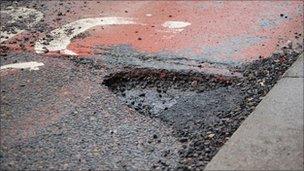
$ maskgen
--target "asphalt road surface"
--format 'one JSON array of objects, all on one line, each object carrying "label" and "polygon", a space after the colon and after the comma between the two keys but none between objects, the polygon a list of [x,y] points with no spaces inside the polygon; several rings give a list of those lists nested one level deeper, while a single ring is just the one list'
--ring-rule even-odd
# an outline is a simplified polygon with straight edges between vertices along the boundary
[{"label": "asphalt road surface", "polygon": [[164,1],[138,1],[134,2],[100,1],[27,1],[17,2],[3,1],[1,5],[0,74],[1,82],[1,138],[0,159],[1,169],[70,169],[118,170],[181,169],[203,169],[206,165],[266,94],[302,51],[303,45],[303,1],[259,1],[255,2],[223,1],[212,2],[206,1],[191,2],[181,1],[168,2]]}]

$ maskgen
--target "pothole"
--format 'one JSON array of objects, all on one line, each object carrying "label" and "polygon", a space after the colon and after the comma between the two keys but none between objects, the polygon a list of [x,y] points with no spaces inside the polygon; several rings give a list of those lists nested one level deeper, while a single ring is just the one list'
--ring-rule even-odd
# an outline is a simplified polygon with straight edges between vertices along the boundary
[{"label": "pothole", "polygon": [[[184,170],[196,168],[202,170],[222,146],[236,130],[244,119],[250,114],[280,77],[293,62],[299,54],[292,51],[284,54],[274,55],[266,59],[259,60],[235,69],[243,73],[243,77],[228,77],[216,75],[209,75],[198,73],[170,72],[166,70],[148,69],[137,69],[135,68],[111,74],[105,78],[103,84],[107,86],[123,101],[130,107],[145,115],[158,118],[172,127],[174,131],[172,134],[183,144],[181,149],[177,152],[180,158],[177,168]],[[161,161],[152,168],[157,168],[166,169],[165,161]]]},{"label": "pothole", "polygon": [[226,77],[214,75],[208,75],[196,73],[186,73],[170,72],[166,70],[140,69],[133,69],[109,75],[103,83],[107,86],[123,101],[130,107],[145,115],[153,117],[159,117],[160,113],[167,110],[178,103],[181,98],[189,97],[202,92],[211,90],[230,85],[238,78],[234,77]]},{"label": "pothole", "polygon": [[[216,152],[217,147],[221,146],[226,141],[217,141],[228,134],[222,136],[214,135],[214,133],[222,132],[221,128],[227,124],[227,111],[233,111],[239,106],[243,98],[240,90],[232,86],[242,78],[236,77],[228,77],[217,75],[211,75],[199,73],[187,72],[170,72],[166,70],[148,69],[137,69],[135,68],[112,74],[105,78],[103,84],[107,86],[123,101],[130,107],[142,114],[151,117],[155,117],[166,123],[173,128],[172,134],[183,144],[183,148],[178,153],[180,159],[178,168],[188,167],[194,163],[185,163],[184,159],[188,158],[195,159],[195,165],[199,164],[202,168],[206,163]],[[204,141],[204,136],[215,136],[211,140]],[[154,167],[163,168],[167,167],[160,164]],[[199,142],[200,144],[193,146],[192,142]],[[215,132],[214,129],[218,130]]]}]

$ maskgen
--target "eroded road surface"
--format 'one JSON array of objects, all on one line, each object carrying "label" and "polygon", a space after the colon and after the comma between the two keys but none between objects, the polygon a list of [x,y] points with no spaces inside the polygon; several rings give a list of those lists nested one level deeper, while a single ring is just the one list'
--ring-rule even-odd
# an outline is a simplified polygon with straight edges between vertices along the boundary
[{"label": "eroded road surface", "polygon": [[1,138],[0,159],[1,169],[80,169],[109,170],[190,169],[202,170],[243,121],[248,116],[285,71],[303,50],[303,1],[257,1],[253,2],[223,1],[212,2],[206,1],[191,2],[181,1],[168,2],[164,1],[108,1],[59,1],[35,2],[31,1],[17,2],[3,1],[1,5],[0,74],[1,82]]}]

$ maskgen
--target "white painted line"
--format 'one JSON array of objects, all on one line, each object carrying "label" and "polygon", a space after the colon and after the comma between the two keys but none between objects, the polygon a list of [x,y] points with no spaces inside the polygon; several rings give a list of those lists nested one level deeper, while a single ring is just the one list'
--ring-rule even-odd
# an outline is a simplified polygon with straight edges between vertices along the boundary
[{"label": "white painted line", "polygon": [[68,45],[71,43],[71,39],[80,34],[95,26],[117,25],[136,24],[133,20],[132,18],[114,17],[103,17],[99,18],[91,18],[81,19],[67,24],[61,27],[50,32],[50,36],[54,39],[50,41],[49,40],[48,45],[44,45],[44,40],[40,39],[42,40],[37,41],[35,45],[35,49],[36,53],[45,53],[46,49],[48,50],[46,51],[59,51],[64,54],[74,55],[78,55],[77,54],[69,50],[67,50]]},{"label": "white painted line", "polygon": [[162,26],[170,29],[182,29],[190,25],[191,25],[191,23],[182,21],[166,21],[166,22],[162,24]]},{"label": "white painted line", "polygon": [[171,32],[175,33],[182,32],[184,29],[186,27],[190,25],[191,25],[191,23],[182,21],[167,21],[161,25],[169,30],[162,30],[162,32]]},{"label": "white painted line", "polygon": [[1,32],[0,43],[1,43],[19,34],[23,32],[25,30],[19,30],[21,29],[14,28],[14,33],[10,33],[6,31],[1,31],[0,34]]},{"label": "white painted line", "polygon": [[[20,28],[12,27],[9,29],[13,29],[13,32],[10,32],[3,30],[5,26],[5,24],[11,24],[21,22],[25,20],[27,20],[27,26],[28,28],[31,27],[39,22],[43,17],[43,13],[34,9],[27,8],[23,7],[14,8],[12,7],[8,7],[7,9],[0,11],[1,16],[5,14],[10,16],[11,18],[11,20],[6,23],[1,23],[1,28],[0,32],[1,34],[0,43],[5,41],[13,37],[18,34],[19,34],[26,30]],[[29,20],[27,19],[32,19],[34,20],[29,23],[28,22]],[[21,16],[22,16],[22,18],[18,18]]]},{"label": "white painted line", "polygon": [[69,55],[74,55],[72,56],[78,55],[78,54],[70,50],[66,49],[65,49],[61,51],[62,54]]},{"label": "white painted line", "polygon": [[21,63],[17,63],[4,65],[0,67],[0,70],[9,69],[24,69],[35,70],[39,70],[39,67],[44,65],[43,63],[39,62],[23,62]]}]

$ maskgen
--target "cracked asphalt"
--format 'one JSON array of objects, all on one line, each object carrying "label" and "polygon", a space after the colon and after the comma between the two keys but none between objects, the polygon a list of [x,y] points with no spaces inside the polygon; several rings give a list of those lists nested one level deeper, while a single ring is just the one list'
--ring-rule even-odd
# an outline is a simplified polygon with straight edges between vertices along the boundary
[{"label": "cracked asphalt", "polygon": [[61,1],[35,2],[29,1],[15,2],[5,1],[1,6],[1,37],[0,60],[1,109],[0,113],[1,125],[1,138],[0,159],[1,169],[14,170],[44,170],[48,169],[63,170],[157,170],[202,170],[243,121],[254,109],[285,71],[303,50],[303,2],[292,1],[264,2],[151,2]]}]

